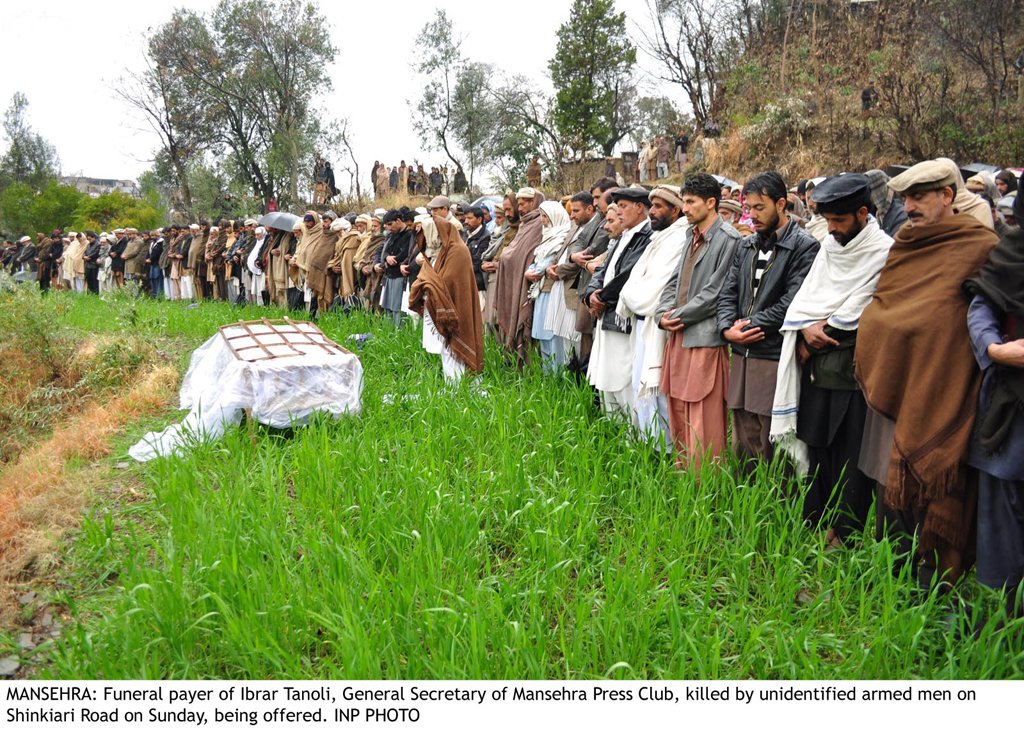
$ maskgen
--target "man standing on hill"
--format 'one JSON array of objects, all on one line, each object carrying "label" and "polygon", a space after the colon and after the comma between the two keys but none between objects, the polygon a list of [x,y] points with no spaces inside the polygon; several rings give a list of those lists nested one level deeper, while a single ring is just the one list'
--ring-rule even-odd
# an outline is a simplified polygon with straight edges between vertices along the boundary
[{"label": "man standing on hill", "polygon": [[633,354],[632,385],[634,392],[634,423],[642,436],[656,449],[665,453],[671,452],[667,398],[659,390],[667,332],[658,327],[657,311],[662,293],[675,273],[684,250],[690,225],[683,213],[682,191],[676,186],[662,184],[655,187],[649,195],[650,207],[649,218],[652,234],[650,242],[637,262],[621,292],[615,313],[621,317],[631,316],[636,322],[631,340]]},{"label": "man standing on hill", "polygon": [[[605,215],[610,199],[604,201],[606,192],[615,188],[615,181],[609,178],[601,178],[591,187],[589,203],[586,197],[574,198],[570,203],[570,216],[580,228],[579,235],[570,249],[568,261],[558,266],[558,276],[565,280],[573,278],[570,288],[581,294],[585,291],[597,266],[596,260],[607,253],[609,241],[608,235],[604,228]],[[576,328],[581,335],[578,349],[580,366],[584,369],[593,344],[594,319],[586,305],[580,302],[577,308]]]},{"label": "man standing on hill", "polygon": [[528,186],[532,188],[539,188],[541,184],[542,173],[542,169],[539,161],[539,157],[535,155],[532,160],[527,169],[527,176]]},{"label": "man standing on hill", "polygon": [[666,137],[661,136],[657,138],[656,156],[657,168],[657,178],[662,179],[667,178],[669,174],[669,161],[671,152],[669,143]]},{"label": "man standing on hill", "polygon": [[718,329],[723,339],[731,345],[733,356],[729,380],[728,403],[733,415],[733,437],[736,454],[750,466],[753,459],[771,460],[774,454],[769,435],[782,338],[780,332],[786,312],[810,268],[820,244],[786,214],[787,188],[780,174],[770,171],[755,175],[744,185],[743,192],[755,232],[740,243],[724,284],[717,308]]}]

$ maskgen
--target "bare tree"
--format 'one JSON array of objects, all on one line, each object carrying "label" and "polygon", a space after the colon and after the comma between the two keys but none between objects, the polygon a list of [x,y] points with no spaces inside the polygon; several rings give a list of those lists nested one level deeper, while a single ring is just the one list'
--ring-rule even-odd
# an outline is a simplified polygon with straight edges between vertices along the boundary
[{"label": "bare tree", "polygon": [[[720,83],[730,54],[736,50],[740,41],[732,21],[732,5],[723,1],[689,0],[647,0],[651,26],[639,34],[638,43],[660,66],[658,78],[680,86],[688,99],[698,126],[703,126],[720,107]],[[749,3],[744,3],[750,13]]]},{"label": "bare tree", "polygon": [[354,152],[349,127],[349,120],[345,118],[339,122],[336,134],[338,143],[344,148],[345,156],[339,163],[341,169],[348,173],[351,179],[350,190],[354,188],[358,204],[361,208],[364,203],[360,180],[360,172],[358,158]]},{"label": "bare tree", "polygon": [[150,53],[142,54],[147,67],[142,73],[129,72],[119,80],[114,92],[141,113],[146,122],[159,137],[161,146],[174,172],[180,198],[179,207],[186,213],[191,212],[193,203],[188,176],[190,162],[202,152],[209,134],[201,107],[190,99],[181,80],[166,68],[157,67],[152,61],[152,45],[160,42],[160,36],[153,36]]},{"label": "bare tree", "polygon": [[972,2],[954,2],[938,3],[926,7],[937,31],[940,44],[956,53],[983,77],[992,115],[996,114],[1000,105],[1007,97],[1011,78],[1015,71],[1013,62],[1020,49],[1017,44],[1022,26],[1020,0],[976,0]]}]

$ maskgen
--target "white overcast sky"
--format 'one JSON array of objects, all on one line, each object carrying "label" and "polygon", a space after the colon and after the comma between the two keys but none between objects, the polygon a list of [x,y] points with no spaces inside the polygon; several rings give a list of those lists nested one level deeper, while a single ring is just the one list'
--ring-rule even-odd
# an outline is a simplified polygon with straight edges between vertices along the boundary
[{"label": "white overcast sky", "polygon": [[[114,82],[128,70],[143,68],[141,54],[147,30],[166,22],[175,8],[184,7],[205,13],[215,5],[215,0],[102,0],[95,2],[55,0],[4,5],[4,61],[0,76],[0,104],[5,110],[16,90],[25,93],[29,101],[29,124],[58,148],[63,173],[101,178],[134,179],[148,167],[159,140],[140,117],[113,93]],[[405,100],[416,97],[416,76],[410,69],[413,41],[436,7],[444,6],[464,39],[463,52],[471,60],[491,63],[508,72],[524,73],[549,87],[546,68],[555,48],[557,27],[568,18],[571,0],[522,0],[510,5],[451,0],[440,2],[340,2],[320,3],[319,7],[330,23],[334,44],[339,50],[331,74],[335,89],[325,101],[327,117],[349,117],[355,151],[367,171],[375,158],[393,164],[416,157],[428,165],[443,161],[440,153],[423,151],[413,130]],[[626,11],[631,34],[649,21],[646,0],[617,0],[616,8]],[[657,91],[670,95],[681,109],[687,105],[678,89],[660,83]],[[653,68],[651,61],[638,51],[638,59],[642,67]],[[371,88],[384,103],[371,103]],[[328,151],[329,159],[337,160],[338,152]]]}]

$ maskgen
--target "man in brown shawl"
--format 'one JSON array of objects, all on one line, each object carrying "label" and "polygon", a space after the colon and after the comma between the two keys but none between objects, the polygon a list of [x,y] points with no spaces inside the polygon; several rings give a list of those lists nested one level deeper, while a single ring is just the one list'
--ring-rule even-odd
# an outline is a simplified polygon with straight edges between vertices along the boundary
[{"label": "man in brown shawl", "polygon": [[487,275],[487,284],[485,294],[485,302],[482,315],[485,325],[494,331],[496,326],[495,298],[497,285],[497,272],[500,259],[506,245],[513,241],[520,227],[515,197],[510,193],[505,195],[501,207],[495,209],[495,225],[489,245],[482,255],[481,270]]},{"label": "man in brown shawl", "polygon": [[524,188],[519,190],[516,196],[520,219],[519,229],[514,239],[505,246],[498,264],[495,303],[499,342],[514,356],[520,366],[526,364],[532,324],[533,302],[528,296],[531,283],[524,278],[528,266],[533,263],[535,250],[542,240],[542,225],[540,205],[544,200],[543,194],[532,188]]},{"label": "man in brown shawl", "polygon": [[382,228],[382,216],[374,215],[370,224],[370,231],[364,235],[365,241],[357,252],[356,259],[356,265],[361,292],[366,309],[378,313],[381,309],[379,303],[381,274],[375,271],[374,265],[384,244],[385,238]]},{"label": "man in brown shawl", "polygon": [[410,290],[409,308],[422,316],[425,308],[444,345],[441,354],[446,381],[457,381],[467,368],[477,374],[483,370],[483,335],[481,315],[471,255],[455,228],[446,220],[428,216],[421,223],[421,230],[417,236],[417,243],[421,252],[418,258],[421,269]]},{"label": "man in brown shawl", "polygon": [[976,276],[997,241],[995,234],[972,216],[956,212],[957,177],[942,161],[922,161],[889,182],[894,192],[902,195],[909,220],[897,233],[872,300],[861,317],[855,356],[856,376],[870,409],[866,419],[859,467],[879,484],[877,515],[909,553],[912,535],[918,534],[917,576],[922,585],[955,583],[970,565],[977,494],[976,476],[967,469],[968,443],[976,412],[981,377],[966,327],[969,300],[960,288],[964,280]]},{"label": "man in brown shawl", "polygon": [[341,220],[325,214],[321,224],[321,236],[311,243],[305,254],[306,258],[306,282],[316,303],[316,312],[322,314],[328,311],[333,293],[332,282],[333,278],[329,263],[335,254],[335,246],[340,236],[340,227],[335,229],[334,224]]},{"label": "man in brown shawl", "polygon": [[337,282],[332,291],[332,300],[335,294],[340,298],[343,309],[347,312],[357,305],[355,278],[355,254],[362,241],[359,232],[352,227],[348,220],[340,219],[331,226],[338,232],[339,236],[335,244],[333,255],[328,265],[334,276],[332,283]]},{"label": "man in brown shawl", "polygon": [[209,231],[198,225],[194,225],[192,232],[193,237],[185,260],[186,264],[186,271],[182,275],[188,279],[188,290],[193,300],[203,300],[203,287],[200,280],[200,270],[201,264],[205,264],[205,246]]}]

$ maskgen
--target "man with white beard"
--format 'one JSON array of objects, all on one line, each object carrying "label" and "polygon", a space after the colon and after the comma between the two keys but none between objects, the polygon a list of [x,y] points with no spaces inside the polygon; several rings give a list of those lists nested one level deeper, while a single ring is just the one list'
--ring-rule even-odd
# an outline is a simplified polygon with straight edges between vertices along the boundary
[{"label": "man with white beard", "polygon": [[262,294],[264,287],[264,271],[262,267],[263,248],[266,241],[266,230],[263,226],[259,226],[254,230],[255,240],[247,257],[246,264],[246,292],[249,301],[254,304],[263,304]]}]

